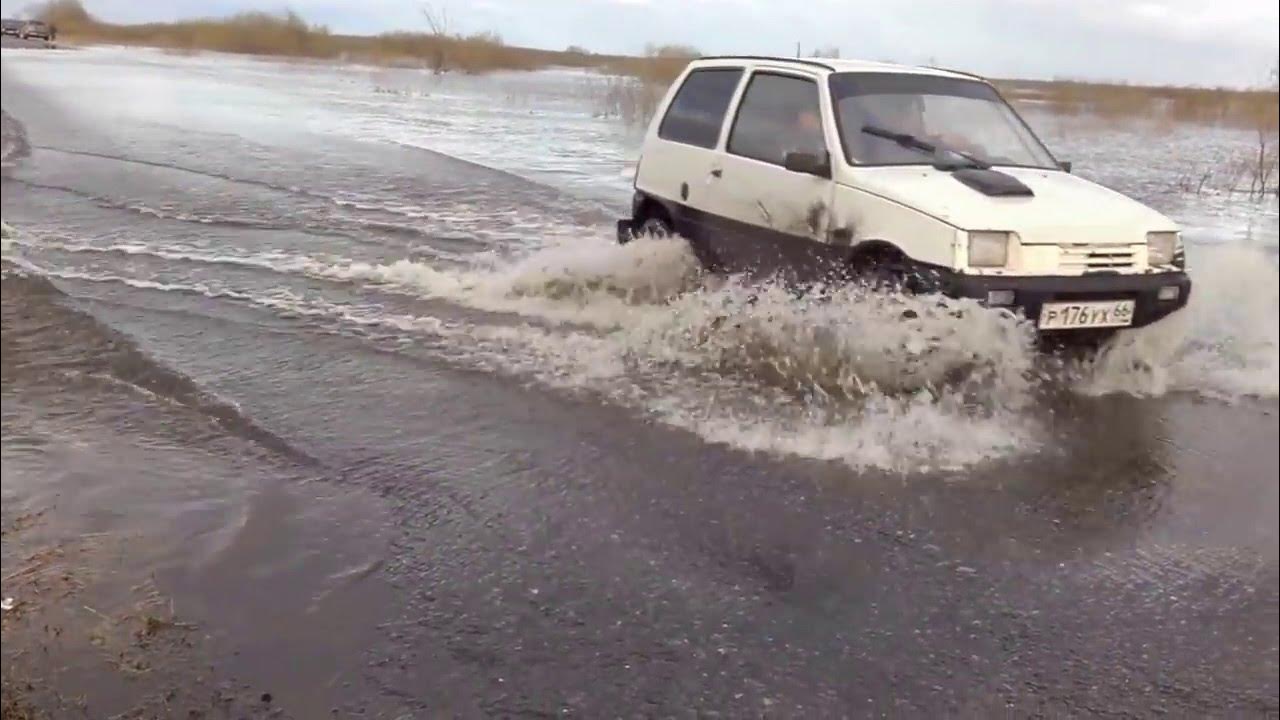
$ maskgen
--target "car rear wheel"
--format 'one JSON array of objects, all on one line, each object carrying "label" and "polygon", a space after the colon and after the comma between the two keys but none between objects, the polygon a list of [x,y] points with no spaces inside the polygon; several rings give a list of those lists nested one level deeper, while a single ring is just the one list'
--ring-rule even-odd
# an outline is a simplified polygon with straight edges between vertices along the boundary
[{"label": "car rear wheel", "polygon": [[639,236],[649,236],[657,238],[664,238],[672,236],[674,233],[669,221],[662,217],[656,216],[650,216],[641,223],[636,234]]},{"label": "car rear wheel", "polygon": [[[671,221],[660,211],[647,216],[643,221],[639,223],[634,237],[672,238],[677,236]],[[683,238],[703,269],[709,272],[723,272],[723,266],[713,251],[704,243],[691,238]]]}]

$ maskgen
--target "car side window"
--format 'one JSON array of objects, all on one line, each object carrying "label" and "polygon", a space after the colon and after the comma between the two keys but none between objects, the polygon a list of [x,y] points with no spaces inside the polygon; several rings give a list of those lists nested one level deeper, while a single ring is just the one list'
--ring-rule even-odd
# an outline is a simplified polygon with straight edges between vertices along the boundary
[{"label": "car side window", "polygon": [[727,150],[733,154],[783,166],[786,154],[791,152],[822,153],[828,149],[821,121],[819,88],[815,80],[786,75],[764,72],[758,72],[752,76],[739,107],[730,135]]},{"label": "car side window", "polygon": [[658,136],[663,139],[710,149],[716,147],[727,110],[743,72],[741,68],[709,68],[692,71],[687,77],[673,99],[659,127]]}]

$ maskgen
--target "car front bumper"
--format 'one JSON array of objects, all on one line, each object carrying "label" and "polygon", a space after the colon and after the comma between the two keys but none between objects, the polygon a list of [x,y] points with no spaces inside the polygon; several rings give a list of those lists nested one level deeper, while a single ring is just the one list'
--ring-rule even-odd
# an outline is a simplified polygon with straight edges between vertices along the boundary
[{"label": "car front bumper", "polygon": [[[1119,300],[1131,299],[1135,301],[1132,327],[1140,327],[1157,321],[1185,306],[1191,293],[1191,281],[1185,272],[1163,272],[1146,274],[1128,274],[1098,273],[1079,276],[1012,277],[1008,276],[984,276],[955,273],[943,279],[943,292],[954,297],[974,298],[986,302],[993,292],[1008,291],[1013,293],[1012,302],[999,305],[1020,311],[1030,320],[1037,323],[1044,303]],[[1160,299],[1161,288],[1178,287],[1176,299]],[[1076,332],[1071,329],[1052,332]]]}]

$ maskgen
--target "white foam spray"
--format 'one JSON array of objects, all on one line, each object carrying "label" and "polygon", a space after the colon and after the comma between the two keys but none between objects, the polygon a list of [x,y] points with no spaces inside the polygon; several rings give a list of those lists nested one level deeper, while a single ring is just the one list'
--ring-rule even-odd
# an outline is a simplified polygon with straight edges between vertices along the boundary
[{"label": "white foam spray", "polygon": [[1275,256],[1249,245],[1224,245],[1211,247],[1198,255],[1200,263],[1190,269],[1194,284],[1189,305],[1182,311],[1145,328],[1123,332],[1091,362],[1077,369],[1077,390],[1089,394],[1126,393],[1143,396],[1157,396],[1172,392],[1192,392],[1218,400],[1235,401],[1248,397],[1275,398],[1280,390],[1280,283]]},{"label": "white foam spray", "polygon": [[[1215,247],[1192,272],[1197,285],[1189,309],[1149,328],[1123,333],[1093,361],[1073,366],[1067,374],[1046,373],[1028,323],[1005,311],[986,309],[971,301],[874,293],[858,287],[816,288],[800,295],[779,284],[756,284],[704,275],[681,239],[645,239],[623,246],[593,237],[560,241],[513,260],[490,256],[452,267],[405,260],[376,265],[339,258],[304,258],[277,252],[241,257],[203,256],[187,248],[152,253],[180,261],[236,262],[340,282],[358,282],[506,316],[490,321],[394,315],[374,303],[365,308],[278,293],[245,298],[264,307],[333,318],[345,324],[409,333],[458,361],[534,379],[551,386],[592,393],[718,443],[746,450],[845,462],[852,467],[912,471],[928,468],[957,468],[1033,450],[1043,444],[1045,412],[1038,410],[1043,390],[1063,387],[1087,394],[1124,393],[1147,396],[1186,391],[1231,400],[1246,396],[1275,397],[1277,390],[1276,261],[1248,248]],[[236,300],[244,294],[217,288],[216,295]],[[160,283],[128,283],[164,291]],[[202,286],[185,289],[210,294],[215,289]],[[131,246],[113,252],[148,252]]]}]

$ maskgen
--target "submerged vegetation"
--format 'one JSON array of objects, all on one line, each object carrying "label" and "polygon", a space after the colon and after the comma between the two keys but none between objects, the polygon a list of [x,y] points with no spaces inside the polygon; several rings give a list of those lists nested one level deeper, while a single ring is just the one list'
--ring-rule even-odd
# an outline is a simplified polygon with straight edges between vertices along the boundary
[{"label": "submerged vegetation", "polygon": [[618,117],[630,124],[643,124],[652,116],[670,84],[678,77],[690,60],[701,55],[695,48],[678,45],[651,45],[646,48],[644,56],[617,58],[607,61],[601,68],[610,75],[600,98],[601,115]]},{"label": "submerged vegetation", "polygon": [[1145,122],[1156,132],[1180,124],[1217,125],[1250,132],[1254,139],[1251,145],[1211,163],[1189,165],[1175,183],[1174,190],[1196,194],[1212,191],[1244,194],[1257,198],[1277,195],[1280,191],[1280,99],[1277,92],[1277,70],[1270,73],[1270,87],[1258,89],[1211,88],[1090,83],[1068,80],[1042,81],[997,81],[1000,90],[1010,101],[1023,106],[1047,108],[1057,114],[1087,115],[1108,123]]}]

